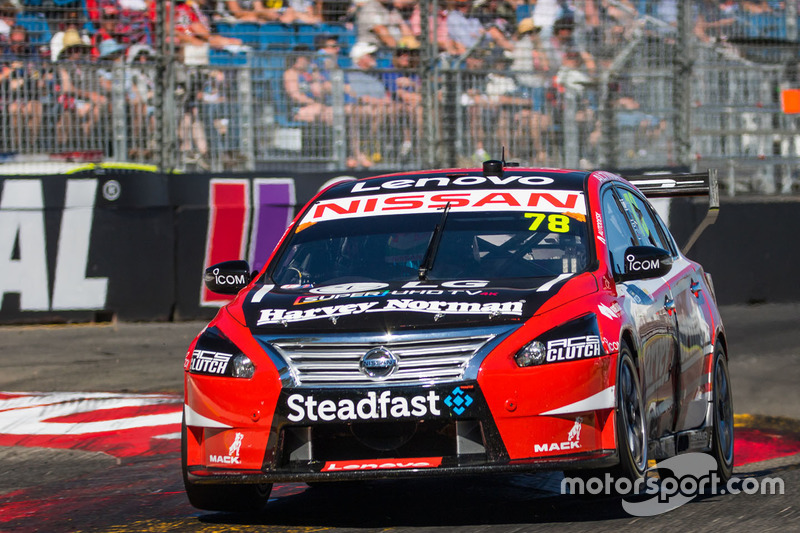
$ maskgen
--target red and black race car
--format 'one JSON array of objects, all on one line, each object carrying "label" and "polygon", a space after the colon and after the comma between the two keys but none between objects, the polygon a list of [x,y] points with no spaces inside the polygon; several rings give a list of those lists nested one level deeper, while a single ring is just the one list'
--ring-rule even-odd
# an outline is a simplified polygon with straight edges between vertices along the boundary
[{"label": "red and black race car", "polygon": [[236,295],[192,343],[186,355],[182,466],[186,491],[194,507],[213,510],[247,510],[266,504],[273,481],[310,482],[466,473],[553,470],[582,473],[608,470],[632,480],[643,477],[649,462],[689,451],[707,452],[717,460],[719,477],[729,478],[733,461],[733,417],[725,335],[709,278],[700,266],[686,258],[645,196],[709,195],[711,221],[718,207],[715,174],[661,175],[628,181],[612,173],[510,167],[499,161],[486,161],[482,169],[440,170],[389,175],[338,183],[321,192],[300,211],[262,271],[251,273],[247,261],[229,261],[208,268],[204,282],[213,291]]}]

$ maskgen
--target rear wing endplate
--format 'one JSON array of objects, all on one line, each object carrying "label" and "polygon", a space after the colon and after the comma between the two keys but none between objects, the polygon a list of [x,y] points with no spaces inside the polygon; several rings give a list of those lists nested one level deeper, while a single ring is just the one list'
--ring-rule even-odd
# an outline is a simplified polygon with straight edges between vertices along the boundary
[{"label": "rear wing endplate", "polygon": [[706,172],[691,174],[658,174],[628,177],[627,179],[641,191],[647,198],[667,198],[697,196],[707,196],[709,200],[708,209],[704,218],[697,227],[687,241],[682,247],[681,251],[686,255],[706,228],[714,223],[718,217],[719,207],[719,191],[717,173],[717,169],[710,169]]}]

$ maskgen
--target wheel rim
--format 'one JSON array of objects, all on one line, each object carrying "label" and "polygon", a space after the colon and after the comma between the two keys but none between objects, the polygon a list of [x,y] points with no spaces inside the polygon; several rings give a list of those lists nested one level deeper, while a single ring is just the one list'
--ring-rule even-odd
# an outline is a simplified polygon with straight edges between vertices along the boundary
[{"label": "wheel rim", "polygon": [[620,397],[622,401],[621,410],[623,417],[623,423],[628,449],[634,464],[639,472],[643,472],[646,465],[646,457],[644,421],[644,416],[638,388],[638,381],[635,377],[635,370],[629,361],[625,361],[621,369],[620,380]]},{"label": "wheel rim", "polygon": [[733,453],[733,412],[731,394],[727,374],[724,367],[724,363],[720,359],[716,366],[714,382],[714,393],[716,408],[715,413],[716,417],[717,439],[723,457],[727,464],[731,464]]}]

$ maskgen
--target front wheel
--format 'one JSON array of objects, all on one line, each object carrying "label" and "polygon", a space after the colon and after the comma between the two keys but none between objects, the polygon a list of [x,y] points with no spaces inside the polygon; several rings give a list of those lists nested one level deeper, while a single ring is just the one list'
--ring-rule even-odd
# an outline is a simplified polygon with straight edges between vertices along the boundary
[{"label": "front wheel", "polygon": [[203,510],[229,512],[253,512],[262,510],[268,502],[272,487],[272,483],[260,484],[200,484],[194,483],[188,479],[187,458],[187,428],[184,420],[182,424],[182,472],[185,491],[192,506]]},{"label": "front wheel", "polygon": [[637,370],[632,358],[631,351],[626,342],[622,341],[620,347],[616,394],[617,404],[615,412],[615,421],[618,453],[620,462],[617,468],[617,475],[634,481],[643,477],[647,466],[647,440],[646,425],[642,390]]},{"label": "front wheel", "polygon": [[564,476],[579,478],[585,483],[594,478],[604,480],[607,473],[614,479],[625,478],[633,482],[644,477],[647,464],[647,437],[642,388],[630,349],[624,340],[620,344],[616,394],[615,423],[619,464],[611,469],[566,470]]},{"label": "front wheel", "polygon": [[725,353],[723,349],[718,345],[715,350],[713,373],[713,384],[712,388],[713,400],[713,429],[710,454],[717,462],[716,475],[725,483],[729,480],[732,474],[734,455],[734,428],[732,395]]}]

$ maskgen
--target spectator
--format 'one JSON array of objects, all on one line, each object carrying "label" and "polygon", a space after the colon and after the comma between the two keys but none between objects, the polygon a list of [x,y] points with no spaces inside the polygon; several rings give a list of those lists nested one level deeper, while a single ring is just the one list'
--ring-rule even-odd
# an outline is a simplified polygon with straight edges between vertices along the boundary
[{"label": "spectator", "polygon": [[[61,105],[62,111],[56,129],[58,144],[65,148],[70,141],[75,142],[80,134],[84,139],[89,138],[102,110],[107,106],[107,99],[99,92],[95,70],[88,67],[91,57],[91,46],[73,29],[69,29],[64,32],[62,46],[58,58],[58,101]],[[80,133],[76,132],[75,124],[80,128]]]},{"label": "spectator", "polygon": [[575,35],[576,31],[576,22],[573,15],[565,15],[557,20],[553,26],[553,34],[547,44],[548,59],[551,69],[558,70],[564,62],[565,53],[576,51],[581,57],[583,66],[587,70],[589,74],[594,75],[596,71],[596,64],[593,57],[583,45],[581,41],[576,39]]},{"label": "spectator", "polygon": [[571,109],[566,108],[563,101],[559,107],[561,124],[569,120],[576,124],[579,136],[578,146],[581,151],[580,155],[582,167],[592,166],[584,148],[591,144],[583,141],[588,140],[594,119],[596,106],[596,93],[592,86],[592,79],[587,72],[587,67],[580,52],[574,49],[565,51],[555,79],[556,85],[560,93],[568,93],[575,97],[575,107]]},{"label": "spectator", "polygon": [[16,24],[16,16],[20,9],[18,4],[9,0],[0,0],[0,44],[9,40],[11,28]]},{"label": "spectator", "polygon": [[446,21],[448,36],[453,42],[454,54],[460,56],[476,46],[485,33],[482,25],[479,19],[470,14],[470,5],[468,0],[447,0],[448,11]]},{"label": "spectator", "polygon": [[708,42],[726,41],[731,37],[735,36],[740,32],[739,23],[739,17],[741,13],[739,2],[727,0],[712,2],[708,0],[702,0],[699,5],[696,23],[694,28],[695,34],[701,41]]},{"label": "spectator", "polygon": [[[429,15],[429,34],[432,39],[435,27],[437,45],[440,51],[450,55],[459,55],[459,50],[455,42],[449,35],[447,23],[448,15],[448,10],[444,8],[440,7],[435,22],[433,16]],[[414,3],[412,9],[408,22],[415,37],[419,38],[421,35],[421,9],[419,3]],[[412,49],[407,47],[405,49]]]},{"label": "spectator", "polygon": [[359,136],[362,126],[367,125],[369,130],[369,138],[373,140],[378,138],[379,129],[382,122],[394,115],[394,104],[382,80],[378,77],[368,72],[376,66],[375,54],[378,50],[377,45],[360,42],[351,49],[351,58],[356,69],[348,73],[347,80],[347,91],[352,103],[350,107],[351,127],[352,141],[355,164],[350,160],[349,165],[368,167],[372,166],[372,162],[363,152]]},{"label": "spectator", "polygon": [[495,45],[507,51],[511,51],[513,48],[510,38],[516,25],[516,16],[514,6],[503,0],[477,0],[472,4],[475,9],[473,14],[481,23],[485,32],[491,39]]},{"label": "spectator", "polygon": [[205,129],[205,136],[209,145],[209,150],[213,157],[221,157],[227,152],[226,145],[231,144],[229,139],[236,134],[237,127],[231,120],[229,96],[230,88],[224,73],[220,70],[211,70],[207,76],[198,97],[200,104],[200,113]]},{"label": "spectator", "polygon": [[472,163],[479,164],[490,158],[485,146],[486,137],[485,132],[485,124],[495,124],[497,116],[495,105],[490,102],[486,91],[488,81],[485,61],[487,53],[486,48],[476,48],[465,60],[466,70],[462,76],[465,89],[461,97],[461,105],[466,108],[467,121],[474,144],[474,152],[472,156]]},{"label": "spectator", "polygon": [[320,9],[320,4],[314,0],[287,0],[286,4],[281,13],[281,17],[280,21],[286,24],[291,23],[310,24],[314,25],[321,24],[323,20]]},{"label": "spectator", "polygon": [[352,30],[355,19],[356,6],[354,2],[350,0],[318,0],[321,17],[324,23],[339,23],[347,25],[348,29]]},{"label": "spectator", "polygon": [[527,126],[531,121],[531,102],[530,93],[520,89],[514,78],[508,75],[510,60],[504,52],[498,50],[490,56],[492,60],[491,71],[487,76],[485,91],[489,102],[497,110],[495,128],[500,145],[506,149],[506,154],[509,158],[513,158],[516,145],[512,145],[512,132],[519,132],[521,126]]},{"label": "spectator", "polygon": [[199,4],[190,0],[177,0],[175,28],[176,37],[181,45],[201,46],[206,44],[215,49],[224,49],[234,53],[247,49],[242,43],[241,39],[224,36],[212,33],[210,19],[203,10],[203,0],[199,0]]},{"label": "spectator", "polygon": [[51,59],[53,63],[59,62],[60,54],[64,46],[65,35],[69,32],[78,34],[83,41],[90,46],[90,51],[92,44],[91,39],[86,33],[84,27],[86,23],[81,10],[80,12],[77,8],[64,11],[58,11],[56,14],[58,21],[56,25],[58,31],[51,37],[50,46]]},{"label": "spectator", "polygon": [[419,49],[400,48],[395,51],[393,59],[393,66],[396,70],[383,74],[384,83],[397,107],[397,114],[399,119],[403,124],[403,141],[399,153],[400,158],[407,158],[412,153],[414,132],[422,131],[421,81],[416,71],[419,64]]},{"label": "spectator", "polygon": [[307,47],[300,46],[295,49],[295,53],[287,58],[288,66],[283,75],[283,85],[285,93],[289,99],[290,109],[290,116],[297,121],[311,123],[320,121],[331,126],[333,119],[333,109],[325,103],[329,92],[326,88],[326,82],[318,70],[312,68],[312,61]]},{"label": "spectator", "polygon": [[175,99],[176,105],[181,115],[177,131],[180,144],[180,153],[184,155],[186,163],[192,163],[205,170],[210,168],[208,157],[208,148],[203,125],[200,118],[198,96],[201,92],[202,82],[199,70],[185,66],[185,61],[182,55],[183,51],[178,48],[178,62],[175,66]]},{"label": "spectator", "polygon": [[332,68],[337,68],[341,49],[337,34],[321,34],[314,37],[314,46],[317,51],[318,57],[317,63],[325,76]]},{"label": "spectator", "polygon": [[532,18],[525,18],[519,22],[513,41],[513,51],[507,54],[512,60],[510,70],[516,74],[515,78],[520,86],[520,95],[530,99],[530,107],[522,110],[518,116],[521,126],[525,126],[529,129],[535,157],[538,162],[544,162],[546,155],[543,149],[542,134],[549,126],[550,122],[545,107],[545,98],[550,72],[550,66],[539,36],[541,28],[535,26]]},{"label": "spectator", "polygon": [[542,40],[546,41],[550,39],[553,33],[553,28],[555,21],[559,19],[562,14],[562,8],[559,4],[559,0],[537,0],[533,9],[531,17],[535,26],[542,28],[541,33]]},{"label": "spectator", "polygon": [[155,51],[147,45],[135,44],[128,51],[127,60],[129,67],[126,72],[126,86],[128,104],[131,111],[131,149],[129,154],[132,158],[141,157],[146,159],[150,157],[154,148],[153,141],[156,124],[155,119],[154,97],[155,93],[155,82],[152,61],[155,57]]},{"label": "spectator", "polygon": [[602,31],[599,42],[612,46],[618,46],[622,44],[630,34],[639,24],[637,21],[639,14],[636,9],[631,0],[601,0],[599,8],[599,14]]},{"label": "spectator", "polygon": [[236,22],[255,22],[278,21],[280,17],[280,10],[273,8],[266,8],[262,2],[258,0],[218,0],[218,10],[223,19]]},{"label": "spectator", "polygon": [[408,47],[419,46],[419,42],[415,38],[411,29],[405,22],[399,11],[395,9],[392,0],[364,0],[359,6],[356,14],[357,36],[357,42],[372,45],[379,48],[383,47],[393,49],[398,47],[402,41]]},{"label": "spectator", "polygon": [[9,129],[6,133],[16,144],[16,149],[20,150],[25,141],[31,142],[30,149],[37,140],[43,117],[43,99],[45,87],[43,66],[40,59],[29,42],[25,28],[21,26],[11,26],[9,33],[9,42],[0,60],[0,101],[4,104],[9,117]]},{"label": "spectator", "polygon": [[[106,39],[100,43],[97,50],[99,67],[96,72],[100,92],[104,95],[106,102],[104,105],[98,104],[100,116],[113,115],[114,110],[112,103],[114,100],[114,90],[115,82],[124,88],[124,62],[127,46],[112,39]],[[123,158],[128,154],[113,154],[119,158]],[[107,132],[103,131],[101,135]],[[128,115],[124,115],[126,119]]]},{"label": "spectator", "polygon": [[101,43],[106,40],[110,40],[121,41],[122,36],[120,33],[120,28],[118,24],[118,16],[119,12],[116,6],[112,5],[105,5],[100,8],[99,13],[98,29],[92,36],[92,43],[94,47],[93,54],[99,57],[99,48]]}]

